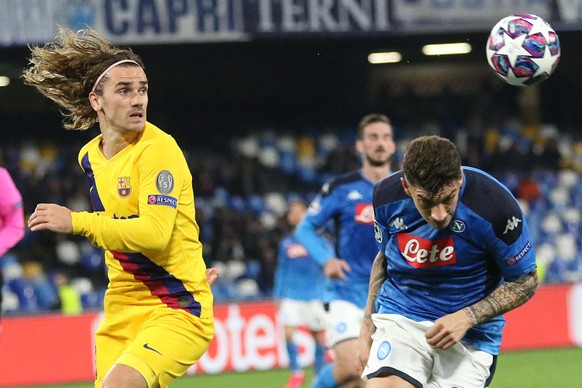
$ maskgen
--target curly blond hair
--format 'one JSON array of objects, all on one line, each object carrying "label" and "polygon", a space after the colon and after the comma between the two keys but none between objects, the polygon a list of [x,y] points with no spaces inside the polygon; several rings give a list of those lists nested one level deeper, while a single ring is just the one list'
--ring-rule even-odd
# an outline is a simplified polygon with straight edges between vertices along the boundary
[{"label": "curly blond hair", "polygon": [[[29,67],[24,70],[23,75],[24,83],[33,86],[42,94],[56,103],[62,108],[60,113],[64,116],[63,127],[70,130],[85,130],[93,126],[97,121],[97,113],[93,110],[88,97],[93,85],[101,74],[111,65],[121,60],[133,60],[143,68],[143,63],[139,57],[129,49],[118,48],[91,29],[84,29],[75,32],[64,28],[59,28],[57,37],[43,46],[30,46],[31,56],[29,60]],[[102,83],[108,79],[106,75],[99,82],[94,91],[97,95],[102,95]],[[119,66],[136,66],[132,63],[124,63]]]}]

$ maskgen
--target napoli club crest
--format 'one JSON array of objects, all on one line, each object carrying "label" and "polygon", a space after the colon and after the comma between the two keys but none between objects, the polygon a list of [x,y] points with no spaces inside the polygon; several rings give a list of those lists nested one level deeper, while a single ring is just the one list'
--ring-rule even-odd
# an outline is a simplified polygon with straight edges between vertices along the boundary
[{"label": "napoli club crest", "polygon": [[130,177],[119,177],[118,179],[118,183],[117,187],[118,195],[123,198],[129,196],[131,192],[131,190]]}]

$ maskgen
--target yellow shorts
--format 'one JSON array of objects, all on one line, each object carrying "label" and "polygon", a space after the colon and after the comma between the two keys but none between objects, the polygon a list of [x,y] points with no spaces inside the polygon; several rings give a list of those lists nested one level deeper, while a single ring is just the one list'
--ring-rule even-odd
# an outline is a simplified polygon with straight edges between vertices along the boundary
[{"label": "yellow shorts", "polygon": [[214,334],[214,318],[197,318],[184,311],[160,307],[144,307],[128,306],[124,310],[122,315],[106,316],[100,325],[96,333],[96,376],[95,387],[101,387],[102,381],[105,375],[114,364],[121,364],[129,366],[137,370],[146,380],[149,387],[159,386],[164,388],[174,379],[184,374],[189,367],[199,360],[207,349]]}]

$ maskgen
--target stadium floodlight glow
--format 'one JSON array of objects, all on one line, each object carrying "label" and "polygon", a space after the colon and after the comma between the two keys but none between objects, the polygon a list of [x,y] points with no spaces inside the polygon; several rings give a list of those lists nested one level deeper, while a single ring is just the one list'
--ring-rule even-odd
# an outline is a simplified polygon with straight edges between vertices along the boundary
[{"label": "stadium floodlight glow", "polygon": [[429,56],[448,55],[467,54],[471,52],[472,46],[468,43],[447,43],[445,44],[431,44],[423,46],[422,50],[423,54]]},{"label": "stadium floodlight glow", "polygon": [[0,76],[0,87],[5,87],[9,85],[10,83],[10,78],[6,76]]},{"label": "stadium floodlight glow", "polygon": [[376,52],[368,54],[368,62],[371,64],[378,64],[397,63],[402,60],[402,55],[398,52]]}]

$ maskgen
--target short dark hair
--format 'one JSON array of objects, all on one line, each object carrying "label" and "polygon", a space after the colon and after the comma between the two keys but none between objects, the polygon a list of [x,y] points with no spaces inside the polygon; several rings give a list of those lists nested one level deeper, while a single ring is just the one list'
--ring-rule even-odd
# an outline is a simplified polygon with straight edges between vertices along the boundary
[{"label": "short dark hair", "polygon": [[368,114],[361,119],[358,125],[358,129],[357,136],[358,139],[363,139],[363,132],[365,127],[371,124],[378,122],[387,123],[385,124],[391,125],[391,120],[385,115],[376,113]]},{"label": "short dark hair", "polygon": [[461,158],[454,144],[448,139],[438,136],[421,136],[411,141],[408,146],[404,157],[403,170],[406,180],[410,185],[424,189],[431,193],[436,193],[461,177]]}]

